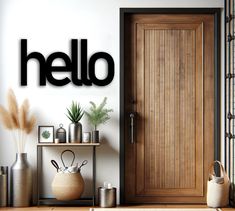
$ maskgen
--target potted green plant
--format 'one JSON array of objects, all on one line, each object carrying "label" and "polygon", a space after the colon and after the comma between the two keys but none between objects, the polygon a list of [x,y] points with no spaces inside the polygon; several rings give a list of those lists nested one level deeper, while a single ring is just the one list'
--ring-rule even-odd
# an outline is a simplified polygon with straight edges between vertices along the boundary
[{"label": "potted green plant", "polygon": [[71,107],[66,109],[68,113],[66,115],[69,119],[71,122],[69,125],[68,138],[68,142],[71,143],[78,143],[82,141],[82,124],[78,121],[80,121],[84,114],[84,112],[80,106],[77,102],[72,101]]},{"label": "potted green plant", "polygon": [[85,112],[88,118],[88,120],[90,123],[94,128],[94,129],[92,132],[92,142],[98,143],[99,141],[99,132],[97,129],[97,128],[100,124],[104,124],[105,123],[110,119],[109,112],[111,112],[114,110],[105,108],[106,102],[107,101],[107,97],[106,96],[98,107],[94,102],[90,101],[91,106],[89,110],[89,112]]}]

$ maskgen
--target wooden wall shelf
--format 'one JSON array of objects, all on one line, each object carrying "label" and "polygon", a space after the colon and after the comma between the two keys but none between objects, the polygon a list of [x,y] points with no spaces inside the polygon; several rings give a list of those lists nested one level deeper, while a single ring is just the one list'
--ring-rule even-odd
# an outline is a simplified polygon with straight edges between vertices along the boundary
[{"label": "wooden wall shelf", "polygon": [[42,146],[51,147],[49,146],[58,147],[63,147],[78,146],[76,147],[85,146],[100,146],[100,143],[61,143],[57,144],[53,143],[38,143],[37,146]]}]

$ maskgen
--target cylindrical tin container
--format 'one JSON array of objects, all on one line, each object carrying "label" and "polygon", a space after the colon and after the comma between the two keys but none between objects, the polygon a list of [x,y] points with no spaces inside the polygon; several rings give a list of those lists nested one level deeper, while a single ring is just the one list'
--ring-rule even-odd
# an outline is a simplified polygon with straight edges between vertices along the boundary
[{"label": "cylindrical tin container", "polygon": [[97,130],[93,131],[92,132],[92,142],[95,143],[99,143],[99,131]]},{"label": "cylindrical tin container", "polygon": [[8,167],[4,166],[1,166],[0,183],[0,207],[4,207],[8,206]]},{"label": "cylindrical tin container", "polygon": [[30,206],[32,197],[32,172],[27,160],[27,153],[17,153],[16,156],[16,160],[12,166],[11,169],[11,205],[14,207],[25,207]]},{"label": "cylindrical tin container", "polygon": [[71,143],[81,143],[82,141],[82,124],[78,122],[79,123],[70,123],[69,128],[69,133],[68,142]]},{"label": "cylindrical tin container", "polygon": [[85,132],[83,133],[82,142],[85,143],[90,143],[91,141],[91,133],[89,132]]},{"label": "cylindrical tin container", "polygon": [[116,205],[116,188],[111,188],[99,187],[98,190],[98,198],[99,206],[102,207],[106,208],[111,207],[115,207]]}]

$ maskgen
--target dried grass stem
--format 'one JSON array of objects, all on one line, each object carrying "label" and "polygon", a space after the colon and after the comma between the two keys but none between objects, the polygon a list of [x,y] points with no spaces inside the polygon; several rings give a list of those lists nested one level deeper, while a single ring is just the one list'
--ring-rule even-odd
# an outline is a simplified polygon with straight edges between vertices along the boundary
[{"label": "dried grass stem", "polygon": [[15,95],[12,89],[9,89],[7,97],[8,103],[8,110],[6,109],[1,105],[0,106],[0,119],[6,129],[11,130],[12,135],[14,140],[16,144],[18,154],[19,153],[23,153],[25,150],[26,139],[27,135],[31,133],[36,123],[36,117],[32,114],[29,118],[29,103],[27,99],[24,100],[20,108],[18,106],[17,100]]}]

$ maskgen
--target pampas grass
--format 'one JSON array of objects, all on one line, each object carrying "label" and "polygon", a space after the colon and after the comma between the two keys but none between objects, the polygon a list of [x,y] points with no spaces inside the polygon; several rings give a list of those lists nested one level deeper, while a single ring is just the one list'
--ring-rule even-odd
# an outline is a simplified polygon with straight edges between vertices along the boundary
[{"label": "pampas grass", "polygon": [[11,130],[13,129],[13,125],[11,116],[9,112],[1,105],[0,106],[0,113],[1,121],[2,121],[5,128]]},{"label": "pampas grass", "polygon": [[7,98],[8,102],[8,106],[9,112],[11,116],[13,125],[14,128],[17,129],[19,128],[19,124],[18,111],[18,105],[15,94],[14,93],[12,89],[9,89]]},{"label": "pampas grass", "polygon": [[29,103],[27,99],[26,99],[21,106],[19,112],[19,119],[20,129],[22,130],[26,130],[27,128],[27,115],[29,111]]},{"label": "pampas grass", "polygon": [[0,106],[0,119],[6,129],[11,130],[14,139],[16,144],[18,154],[19,153],[23,153],[25,150],[25,146],[27,137],[32,131],[36,123],[36,119],[34,115],[29,116],[29,103],[27,99],[23,101],[23,102],[19,109],[16,97],[12,89],[9,89],[7,97],[8,105],[8,110],[6,109],[1,105]]}]

